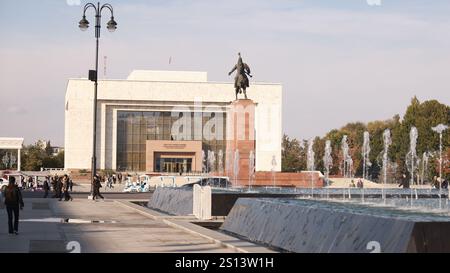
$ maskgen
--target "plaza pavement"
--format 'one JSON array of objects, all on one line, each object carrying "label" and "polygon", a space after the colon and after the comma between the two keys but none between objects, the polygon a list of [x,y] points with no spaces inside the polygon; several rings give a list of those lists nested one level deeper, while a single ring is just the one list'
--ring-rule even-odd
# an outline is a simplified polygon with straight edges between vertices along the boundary
[{"label": "plaza pavement", "polygon": [[[113,188],[106,187],[106,183],[102,183],[101,193],[116,192],[123,192],[123,191],[125,187],[125,183],[118,184],[120,183],[113,184]],[[91,188],[91,184],[87,182],[85,183],[78,183],[76,181],[73,187],[73,192],[90,192]]]},{"label": "plaza pavement", "polygon": [[[21,212],[19,228],[19,235],[8,235],[6,210],[1,205],[0,210],[0,252],[12,253],[45,252],[70,252],[66,250],[68,243],[72,241],[79,243],[81,253],[108,253],[137,252],[141,253],[162,252],[204,252],[211,253],[218,252],[222,253],[233,252],[271,252],[266,249],[221,233],[207,229],[191,223],[193,219],[189,217],[178,217],[165,215],[134,204],[127,200],[115,200],[95,201],[84,199],[75,199],[71,202],[62,202],[52,199],[25,198],[25,208]],[[59,218],[78,219],[83,221],[72,223],[61,223]]]}]

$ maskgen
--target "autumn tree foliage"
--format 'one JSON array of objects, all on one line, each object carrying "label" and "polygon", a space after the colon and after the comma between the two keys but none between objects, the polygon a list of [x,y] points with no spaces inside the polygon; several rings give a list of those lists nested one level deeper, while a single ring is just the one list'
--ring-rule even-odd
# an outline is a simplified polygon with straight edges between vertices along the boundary
[{"label": "autumn tree foliage", "polygon": [[[382,166],[380,156],[383,150],[383,139],[382,135],[385,129],[391,129],[392,143],[389,150],[389,157],[394,167],[395,176],[400,177],[407,172],[406,159],[410,144],[409,133],[413,126],[418,129],[417,154],[420,159],[425,151],[429,154],[429,167],[425,172],[429,179],[438,175],[439,145],[439,134],[430,129],[440,123],[450,125],[450,106],[441,103],[436,100],[420,101],[414,96],[403,117],[396,115],[390,119],[365,123],[359,122],[349,123],[339,129],[330,130],[324,137],[316,137],[314,146],[316,169],[320,171],[324,171],[322,159],[324,155],[324,148],[326,140],[330,140],[332,148],[333,166],[330,171],[332,175],[341,175],[343,157],[340,146],[343,136],[347,135],[350,152],[353,162],[353,173],[357,176],[362,176],[363,171],[362,158],[363,135],[365,131],[369,131],[371,151],[369,157],[372,164],[368,171],[369,175],[375,182],[379,177]],[[306,140],[301,141],[294,138],[292,139],[285,135],[283,138],[282,171],[300,171],[306,169]],[[450,166],[448,158],[450,158],[450,129],[443,133],[443,176],[450,179]]]}]

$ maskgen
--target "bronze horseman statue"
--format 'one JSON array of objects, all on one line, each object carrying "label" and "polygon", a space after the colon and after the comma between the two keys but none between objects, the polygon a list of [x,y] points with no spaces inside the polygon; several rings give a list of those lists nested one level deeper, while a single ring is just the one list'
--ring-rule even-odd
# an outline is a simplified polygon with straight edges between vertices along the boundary
[{"label": "bronze horseman statue", "polygon": [[242,93],[243,90],[245,97],[245,99],[247,99],[246,90],[247,87],[249,87],[249,80],[247,76],[247,75],[251,77],[252,77],[249,66],[245,63],[243,63],[240,53],[238,53],[239,59],[238,57],[238,62],[228,74],[229,75],[230,75],[236,70],[235,82],[236,100],[238,99],[238,93]]}]

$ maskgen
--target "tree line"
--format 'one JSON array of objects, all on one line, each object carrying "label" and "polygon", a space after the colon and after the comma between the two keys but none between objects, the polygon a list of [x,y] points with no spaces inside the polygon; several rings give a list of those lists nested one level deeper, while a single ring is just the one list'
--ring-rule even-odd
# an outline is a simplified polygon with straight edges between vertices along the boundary
[{"label": "tree line", "polygon": [[[429,181],[434,177],[439,175],[439,134],[431,129],[438,124],[450,125],[450,107],[435,100],[420,102],[415,96],[407,108],[402,120],[398,114],[387,120],[370,122],[366,124],[361,122],[349,123],[339,129],[330,130],[324,137],[315,136],[313,145],[315,164],[315,169],[324,172],[323,158],[325,151],[325,142],[329,139],[331,143],[333,163],[330,169],[330,175],[343,175],[343,157],[341,146],[343,136],[347,135],[348,139],[349,153],[353,160],[352,172],[355,177],[362,177],[363,171],[363,160],[362,149],[365,131],[370,133],[370,148],[369,159],[371,164],[367,169],[368,177],[374,181],[380,180],[382,165],[381,154],[383,150],[383,132],[390,128],[392,143],[389,148],[389,178],[390,182],[396,181],[404,175],[409,176],[406,156],[410,148],[410,131],[413,126],[417,128],[418,134],[416,150],[417,150],[417,172],[414,176],[423,177],[425,181]],[[284,135],[282,142],[282,172],[296,172],[306,170],[307,166],[307,146],[308,140],[300,140]],[[442,139],[443,149],[443,178],[450,178],[450,129],[444,131]],[[423,164],[423,152],[428,158],[428,165]]]}]

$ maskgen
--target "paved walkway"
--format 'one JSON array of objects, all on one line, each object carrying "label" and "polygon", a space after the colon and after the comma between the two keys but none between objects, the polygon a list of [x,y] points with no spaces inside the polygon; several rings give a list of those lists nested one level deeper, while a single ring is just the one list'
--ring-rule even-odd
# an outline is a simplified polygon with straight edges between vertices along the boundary
[{"label": "paved walkway", "polygon": [[[120,184],[119,183],[113,184],[113,188],[106,187],[106,183],[102,183],[101,193],[102,192],[123,192],[125,185],[124,183]],[[73,192],[90,192],[91,190],[91,185],[88,183],[76,183],[73,187]]]},{"label": "paved walkway", "polygon": [[[21,221],[19,227],[19,235],[8,235],[7,230],[7,218],[5,209],[0,208],[0,252],[68,252],[66,248],[68,243],[72,241],[79,242],[81,253],[104,252],[224,252],[233,252],[233,248],[225,248],[221,244],[182,229],[169,225],[162,220],[154,219],[115,201],[109,200],[96,202],[83,199],[75,199],[71,202],[59,202],[54,199],[31,199],[25,199],[25,207],[21,214]],[[66,218],[75,219],[63,224],[60,218]],[[94,224],[90,221],[99,221]]]}]

